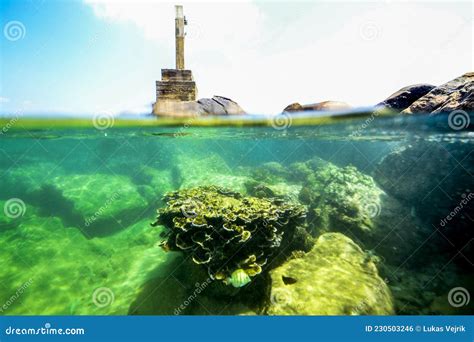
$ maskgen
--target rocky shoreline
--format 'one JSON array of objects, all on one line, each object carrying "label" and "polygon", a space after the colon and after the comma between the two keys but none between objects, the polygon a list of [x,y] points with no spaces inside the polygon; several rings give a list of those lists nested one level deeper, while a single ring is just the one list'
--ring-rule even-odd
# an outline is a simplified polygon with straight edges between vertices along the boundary
[{"label": "rocky shoreline", "polygon": [[[410,85],[402,88],[374,106],[376,111],[387,109],[394,110],[406,114],[451,112],[455,110],[462,110],[467,112],[474,111],[474,72],[468,72],[446,83],[439,86],[428,84],[420,84]],[[215,96],[211,98],[205,98],[194,101],[162,101],[154,104],[153,113],[159,116],[182,117],[196,117],[214,115],[243,115],[248,114],[238,103],[226,97],[220,96]],[[301,104],[297,102],[290,104],[283,109],[282,113],[290,113],[322,111],[344,111],[353,108],[345,102],[333,101],[325,101],[311,104]]]}]

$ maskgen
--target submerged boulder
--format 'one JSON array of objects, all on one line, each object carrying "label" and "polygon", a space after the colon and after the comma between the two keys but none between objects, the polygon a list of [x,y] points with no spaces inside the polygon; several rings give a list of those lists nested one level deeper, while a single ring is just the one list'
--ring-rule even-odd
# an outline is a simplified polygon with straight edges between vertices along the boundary
[{"label": "submerged boulder", "polygon": [[212,185],[225,187],[234,191],[244,193],[246,189],[245,185],[250,179],[244,175],[238,174],[233,174],[232,170],[223,158],[216,154],[209,154],[208,152],[206,157],[198,157],[192,156],[187,153],[178,153],[173,156],[174,161],[172,168],[173,181],[176,187],[184,189],[200,186],[208,186]]},{"label": "submerged boulder", "polygon": [[366,234],[371,234],[374,228],[373,219],[380,214],[381,206],[381,196],[383,192],[375,183],[372,177],[361,173],[354,166],[338,167],[333,164],[318,159],[309,161],[304,164],[294,165],[303,173],[311,170],[304,183],[299,197],[301,201],[309,206],[308,218],[314,227],[313,233],[319,233],[331,231],[339,231],[344,232],[348,230],[358,236]]},{"label": "submerged boulder", "polygon": [[425,95],[418,99],[402,112],[405,114],[428,113],[433,113],[450,112],[456,110],[461,110],[469,112],[474,110],[474,72],[469,72],[446,83],[433,89]]},{"label": "submerged boulder", "polygon": [[366,253],[349,238],[339,233],[327,233],[320,236],[312,250],[301,257],[293,259],[270,272],[272,282],[269,307],[266,312],[271,315],[389,315],[394,313],[391,293],[385,282],[379,277],[377,269],[370,255]]},{"label": "submerged boulder", "polygon": [[195,264],[204,266],[212,280],[220,280],[238,287],[244,286],[255,276],[261,273],[264,266],[273,261],[273,257],[279,254],[291,253],[292,248],[287,248],[292,243],[297,227],[303,223],[305,216],[305,209],[300,206],[285,204],[281,200],[271,199],[261,199],[253,197],[245,197],[240,194],[224,188],[211,186],[182,190],[169,193],[165,196],[167,207],[158,210],[159,216],[153,226],[162,225],[167,228],[161,245],[165,250],[180,251],[191,257]]},{"label": "submerged boulder", "polygon": [[66,224],[78,227],[87,237],[91,237],[109,235],[125,228],[129,224],[140,220],[142,214],[148,207],[147,201],[141,196],[136,187],[128,177],[123,176],[100,174],[78,174],[72,175],[56,176],[36,192],[36,200],[42,211],[62,218]]},{"label": "submerged boulder", "polygon": [[474,247],[469,243],[474,237],[472,226],[472,212],[474,212],[474,200],[472,174],[474,174],[474,155],[472,151],[472,144],[459,141],[448,143],[419,140],[390,153],[378,164],[374,172],[374,177],[385,191],[407,206],[431,228],[439,232],[438,242],[445,246],[447,250],[452,250],[453,246],[457,247],[456,251],[461,250],[467,255]]},{"label": "submerged boulder", "polygon": [[0,185],[3,199],[4,198],[18,197],[25,201],[30,201],[33,194],[36,191],[44,184],[48,182],[54,176],[64,173],[64,170],[55,163],[45,162],[38,162],[34,164],[28,164],[15,167],[12,167],[6,171],[4,176],[0,178]]},{"label": "submerged boulder", "polygon": [[429,92],[437,86],[427,84],[417,84],[404,87],[399,90],[391,95],[375,107],[381,107],[401,111],[407,108],[414,102]]}]

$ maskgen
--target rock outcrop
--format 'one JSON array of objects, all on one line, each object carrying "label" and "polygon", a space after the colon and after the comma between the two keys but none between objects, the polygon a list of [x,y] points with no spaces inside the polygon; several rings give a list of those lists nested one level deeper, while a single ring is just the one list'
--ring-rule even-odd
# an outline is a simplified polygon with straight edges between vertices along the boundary
[{"label": "rock outcrop", "polygon": [[332,101],[324,101],[324,102],[302,105],[298,103],[293,103],[284,108],[283,112],[292,112],[313,111],[332,111],[343,110],[351,108],[351,106],[344,102]]},{"label": "rock outcrop", "polygon": [[433,113],[450,112],[454,110],[463,110],[468,112],[474,110],[474,72],[467,73],[434,89],[414,102],[401,113],[409,114],[422,113]]},{"label": "rock outcrop", "polygon": [[314,158],[304,164],[295,164],[293,168],[301,172],[306,168],[309,172],[299,196],[301,202],[309,206],[308,219],[314,226],[313,233],[321,233],[331,231],[339,231],[343,232],[350,231],[360,238],[367,234],[373,234],[374,228],[373,219],[380,214],[381,206],[380,196],[384,193],[375,183],[372,177],[363,174],[351,165],[342,168],[318,158]]},{"label": "rock outcrop", "polygon": [[468,255],[468,250],[472,250],[473,245],[468,242],[474,238],[472,227],[472,212],[474,212],[474,200],[472,176],[474,172],[474,156],[470,145],[462,142],[458,142],[442,145],[435,141],[417,141],[389,154],[378,164],[374,174],[374,178],[386,192],[396,198],[414,211],[418,217],[429,224],[432,229],[441,233],[438,240],[449,250],[454,246]]},{"label": "rock outcrop", "polygon": [[379,277],[377,269],[370,254],[366,253],[349,238],[339,233],[326,233],[319,237],[313,249],[302,257],[293,259],[270,272],[272,282],[269,307],[266,312],[271,315],[389,315],[394,313],[391,293],[385,282]]},{"label": "rock outcrop", "polygon": [[234,101],[228,98],[221,96],[214,96],[210,99],[208,98],[204,98],[197,101],[208,115],[237,115],[246,114],[244,110]]},{"label": "rock outcrop", "polygon": [[407,108],[414,102],[434,89],[436,86],[428,84],[417,84],[404,87],[399,90],[377,105],[377,107],[386,108],[395,110],[399,111],[403,110]]},{"label": "rock outcrop", "polygon": [[203,98],[196,101],[184,101],[164,100],[156,102],[153,107],[153,114],[158,116],[177,117],[196,117],[210,115],[241,115],[246,113],[236,102],[228,98],[221,96],[214,96],[211,98]]},{"label": "rock outcrop", "polygon": [[404,114],[453,112],[455,110],[462,110],[468,112],[474,111],[474,72],[469,72],[446,83],[439,86],[435,86],[427,84],[418,84],[405,87],[396,92],[377,105],[378,108],[388,108],[400,111]]}]

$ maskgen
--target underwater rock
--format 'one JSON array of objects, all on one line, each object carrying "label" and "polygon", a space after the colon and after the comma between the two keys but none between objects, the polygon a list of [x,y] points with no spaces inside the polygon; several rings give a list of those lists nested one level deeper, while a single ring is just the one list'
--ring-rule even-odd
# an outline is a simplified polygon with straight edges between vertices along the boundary
[{"label": "underwater rock", "polygon": [[399,90],[391,95],[383,101],[376,105],[376,107],[387,108],[399,111],[401,111],[407,108],[414,102],[429,92],[437,86],[426,84],[417,84],[404,87]]},{"label": "underwater rock", "polygon": [[20,198],[24,201],[28,202],[32,196],[32,194],[40,188],[43,184],[47,183],[50,179],[56,175],[60,174],[64,171],[54,163],[38,162],[34,164],[21,165],[17,167],[13,167],[7,170],[5,176],[0,178],[1,196],[6,199],[16,197]]},{"label": "underwater rock", "polygon": [[350,239],[339,233],[327,233],[320,236],[312,250],[302,257],[291,260],[270,272],[272,283],[269,306],[266,312],[270,315],[389,315],[394,313],[391,293],[385,282],[379,276],[375,265],[362,249]]},{"label": "underwater rock", "polygon": [[344,102],[334,101],[325,101],[311,104],[301,105],[298,103],[293,103],[284,108],[282,112],[290,112],[313,111],[334,111],[350,109],[351,107],[350,105]]},{"label": "underwater rock", "polygon": [[474,155],[472,151],[472,145],[461,142],[444,143],[419,140],[390,153],[378,164],[374,173],[374,177],[384,190],[410,208],[425,222],[430,226],[431,230],[435,229],[441,233],[437,240],[445,250],[453,250],[453,245],[457,247],[456,252],[465,247],[463,254],[469,255],[474,246],[465,244],[474,238],[472,227],[472,214],[474,210],[474,202],[472,174],[474,174]]},{"label": "underwater rock", "polygon": [[238,193],[224,188],[212,186],[180,190],[165,195],[166,207],[158,210],[159,215],[154,225],[163,225],[168,229],[164,235],[165,239],[161,244],[165,250],[180,251],[192,257],[195,264],[200,265],[207,269],[210,279],[229,283],[233,276],[234,271],[241,269],[250,277],[254,277],[262,272],[264,266],[273,261],[274,255],[287,253],[291,253],[292,249],[289,245],[293,242],[293,238],[296,228],[303,223],[306,213],[302,206],[286,204],[276,199],[261,199],[253,197],[245,197]]},{"label": "underwater rock", "polygon": [[373,233],[374,226],[373,219],[380,214],[381,206],[380,196],[384,193],[375,183],[372,177],[363,174],[351,165],[341,168],[317,158],[306,163],[307,167],[314,171],[306,177],[299,197],[302,202],[309,205],[308,220],[314,228],[313,234],[331,231],[344,231],[349,230],[357,236]]},{"label": "underwater rock", "polygon": [[285,167],[281,164],[277,162],[267,162],[257,167],[251,168],[249,172],[250,176],[249,180],[245,183],[246,190],[249,195],[261,198],[270,197],[274,197],[283,199],[292,203],[299,203],[298,199],[301,188],[301,184],[298,184],[291,170]]},{"label": "underwater rock", "polygon": [[268,162],[261,165],[254,167],[250,170],[251,178],[255,180],[271,184],[283,182],[291,177],[290,171],[281,164],[277,162]]},{"label": "underwater rock", "polygon": [[363,248],[372,254],[377,265],[382,264],[387,264],[399,266],[409,269],[419,269],[420,265],[425,265],[427,255],[435,255],[439,252],[437,248],[430,243],[422,243],[428,241],[432,231],[429,226],[414,213],[411,207],[407,206],[392,196],[385,194],[381,196],[381,209],[379,215],[372,219],[377,229],[373,230],[373,234],[363,236],[352,234],[348,230],[347,235],[355,241]]},{"label": "underwater rock", "polygon": [[[1,307],[0,315],[107,315],[111,314],[120,315],[127,314],[129,307],[142,283],[146,281],[150,273],[168,254],[154,246],[159,229],[150,229],[146,221],[140,221],[115,235],[92,240],[88,239],[75,227],[65,225],[61,218],[52,216],[44,217],[37,215],[41,210],[27,202],[26,211],[23,216],[13,219],[16,225],[14,229],[2,230],[0,236],[0,258],[2,265],[0,272],[0,303],[8,303],[7,307]],[[23,292],[12,302],[11,297],[17,297],[19,289]]]},{"label": "underwater rock", "polygon": [[174,156],[175,160],[173,171],[173,176],[176,187],[181,188],[187,188],[211,185],[222,186],[237,192],[246,192],[245,183],[249,181],[248,177],[241,175],[233,175],[231,169],[223,158],[216,154],[209,154],[208,152],[206,157],[201,157],[197,158],[185,153],[181,153]]},{"label": "underwater rock", "polygon": [[132,180],[137,185],[137,189],[140,194],[148,201],[148,203],[157,201],[157,195],[162,196],[169,191],[173,190],[173,186],[172,175],[171,170],[167,169],[159,169],[147,166],[144,166],[140,171],[135,174]]},{"label": "underwater rock", "polygon": [[91,175],[87,174],[77,175],[57,176],[50,180],[50,184],[41,188],[37,194],[38,201],[42,200],[41,208],[63,218],[67,225],[72,225],[77,227],[88,237],[102,236],[111,234],[123,229],[133,222],[137,221],[148,207],[147,201],[141,196],[136,187],[128,177],[115,175],[97,174]]},{"label": "underwater rock", "polygon": [[446,83],[433,89],[425,95],[413,102],[409,107],[401,112],[405,114],[428,113],[433,113],[450,112],[456,110],[461,110],[469,112],[474,111],[474,72],[469,72]]},{"label": "underwater rock", "polygon": [[[461,285],[469,289],[471,279],[463,281],[463,276],[458,277],[464,273],[456,268],[455,263],[447,263],[446,259],[434,255],[429,257],[429,263],[426,256],[415,269],[408,269],[404,267],[400,267],[400,264],[393,265],[382,265],[379,270],[380,274],[386,274],[388,285],[392,293],[396,313],[400,315],[438,315],[449,312],[451,314],[459,314],[459,310],[449,304],[448,299],[448,292],[453,288]],[[442,295],[445,307],[439,308],[435,302],[441,293]],[[461,309],[467,309],[467,306]]]},{"label": "underwater rock", "polygon": [[302,186],[297,184],[291,184],[284,182],[273,184],[268,184],[251,180],[253,181],[247,181],[246,185],[247,193],[252,196],[260,198],[280,198],[292,203],[299,203],[298,199]]}]

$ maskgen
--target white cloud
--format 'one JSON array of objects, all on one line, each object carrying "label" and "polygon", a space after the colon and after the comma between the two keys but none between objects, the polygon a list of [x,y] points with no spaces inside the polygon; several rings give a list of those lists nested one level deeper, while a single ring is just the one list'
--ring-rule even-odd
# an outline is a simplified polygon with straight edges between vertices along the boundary
[{"label": "white cloud", "polygon": [[[187,67],[192,68],[198,86],[200,98],[217,94],[232,97],[250,112],[278,112],[291,102],[309,103],[330,100],[346,101],[354,105],[373,105],[405,85],[424,82],[440,84],[472,69],[471,22],[460,15],[458,9],[449,10],[430,3],[389,2],[380,4],[351,4],[350,9],[347,3],[313,3],[303,13],[294,10],[292,2],[279,7],[292,19],[291,23],[270,21],[275,14],[265,6],[250,2],[214,3],[198,3],[194,1],[182,3],[189,22],[186,49]],[[163,45],[172,53],[174,49],[174,3],[149,1],[131,2],[104,0],[84,0],[91,6],[98,17],[116,23],[131,23],[140,29],[147,40]],[[167,69],[173,65],[162,65]]]},{"label": "white cloud", "polygon": [[0,103],[6,103],[10,102],[10,99],[5,97],[1,97],[0,95]]}]

